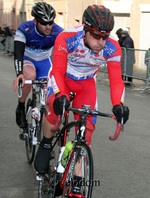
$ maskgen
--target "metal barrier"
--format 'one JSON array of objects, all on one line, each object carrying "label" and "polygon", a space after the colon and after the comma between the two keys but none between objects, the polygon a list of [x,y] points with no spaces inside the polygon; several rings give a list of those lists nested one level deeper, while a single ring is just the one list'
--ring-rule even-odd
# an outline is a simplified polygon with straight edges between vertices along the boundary
[{"label": "metal barrier", "polygon": [[150,49],[148,49],[145,54],[145,58],[144,61],[145,59],[145,64],[147,68],[146,73],[146,81],[144,82],[146,82],[145,86],[142,87],[138,90],[142,91],[150,89],[149,83],[150,81]]},{"label": "metal barrier", "polygon": [[140,89],[138,90],[143,91],[147,89],[150,89],[149,85],[150,77],[150,55],[149,50],[136,49],[128,48],[122,48],[122,76],[123,78],[125,83],[129,83],[133,84],[132,78],[133,79],[141,80],[145,82],[145,85],[140,88]]},{"label": "metal barrier", "polygon": [[133,81],[127,78],[130,77],[132,79],[137,79],[145,81],[146,79],[146,71],[145,58],[145,54],[147,50],[136,49],[130,48],[122,48],[122,64],[121,62],[122,70],[122,75],[125,82],[133,83],[131,82]]},{"label": "metal barrier", "polygon": [[[133,79],[140,80],[144,82],[146,84],[138,90],[143,91],[147,89],[150,89],[149,83],[150,81],[150,49],[148,50],[137,49],[129,48],[122,48],[122,59],[121,63],[122,71],[122,77],[125,83],[135,84],[133,83]],[[99,72],[97,78],[99,80],[106,78],[107,78],[107,67],[106,65],[101,68],[100,67]]]}]

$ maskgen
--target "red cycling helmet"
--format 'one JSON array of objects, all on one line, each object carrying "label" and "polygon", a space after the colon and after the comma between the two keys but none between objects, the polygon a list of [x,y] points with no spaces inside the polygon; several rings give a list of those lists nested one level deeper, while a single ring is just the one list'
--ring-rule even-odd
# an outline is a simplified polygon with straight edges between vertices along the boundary
[{"label": "red cycling helmet", "polygon": [[88,6],[86,10],[85,10],[83,14],[82,23],[84,24],[84,28],[87,30],[89,30],[97,33],[106,34],[110,33],[114,26],[114,18],[110,10],[107,8],[101,5],[90,5],[92,6]]}]

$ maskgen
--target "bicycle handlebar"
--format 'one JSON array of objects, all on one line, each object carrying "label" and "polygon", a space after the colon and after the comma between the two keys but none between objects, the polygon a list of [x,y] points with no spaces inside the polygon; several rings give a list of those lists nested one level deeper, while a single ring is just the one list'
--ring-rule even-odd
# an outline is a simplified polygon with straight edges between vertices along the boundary
[{"label": "bicycle handlebar", "polygon": [[[26,80],[25,79],[24,84],[29,85],[34,85],[32,84],[40,85],[47,84],[47,80]],[[22,89],[23,85],[22,87],[23,83],[23,79],[21,78],[20,77],[18,84],[18,98],[21,98],[22,96]]]},{"label": "bicycle handlebar", "polygon": [[[84,106],[82,107],[84,108],[75,108],[69,107],[68,110],[79,114],[82,115],[96,115],[98,116],[111,118],[115,120],[116,120],[116,117],[114,115],[106,113],[103,113],[95,110],[89,109],[91,108],[87,105],[86,105]],[[122,130],[123,132],[123,119],[122,117],[121,123],[117,123],[116,128],[114,135],[110,136],[109,135],[109,140],[113,140],[111,141],[117,140],[121,132]]]},{"label": "bicycle handlebar", "polygon": [[25,80],[25,83],[23,84],[47,84],[47,80]]}]

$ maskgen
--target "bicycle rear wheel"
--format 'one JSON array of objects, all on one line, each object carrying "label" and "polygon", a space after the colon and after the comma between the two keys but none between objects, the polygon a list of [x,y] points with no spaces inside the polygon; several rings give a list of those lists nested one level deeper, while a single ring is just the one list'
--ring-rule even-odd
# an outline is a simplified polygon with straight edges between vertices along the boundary
[{"label": "bicycle rear wheel", "polygon": [[62,198],[69,198],[74,197],[74,194],[72,192],[72,188],[77,182],[78,181],[74,181],[74,175],[76,175],[75,171],[76,173],[77,166],[80,167],[81,170],[82,180],[83,178],[82,182],[80,182],[79,186],[81,186],[82,197],[85,198],[91,198],[92,194],[92,190],[93,186],[92,187],[93,175],[94,172],[93,167],[93,159],[91,150],[87,144],[83,142],[81,144],[76,146],[73,151],[72,150],[71,156],[68,162],[69,166],[68,172],[66,178],[64,185]]},{"label": "bicycle rear wheel", "polygon": [[31,119],[32,107],[32,100],[30,99],[28,99],[26,107],[26,117],[28,125],[27,133],[26,134],[25,138],[25,142],[26,154],[29,165],[30,163],[31,165],[34,159],[36,146],[32,144],[33,140],[32,141],[33,137],[33,131]]}]

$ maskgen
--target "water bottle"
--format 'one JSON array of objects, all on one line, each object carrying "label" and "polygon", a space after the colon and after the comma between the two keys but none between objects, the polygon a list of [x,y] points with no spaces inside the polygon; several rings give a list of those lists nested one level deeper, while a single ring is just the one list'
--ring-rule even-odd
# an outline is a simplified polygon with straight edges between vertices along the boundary
[{"label": "water bottle", "polygon": [[63,154],[62,153],[61,163],[63,167],[65,167],[67,163],[69,155],[72,149],[73,145],[73,144],[70,140],[68,143],[67,141]]},{"label": "water bottle", "polygon": [[65,146],[64,146],[60,148],[60,151],[58,161],[57,172],[59,173],[63,173],[65,169],[62,165],[61,163],[61,159],[64,151],[65,150]]}]

